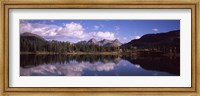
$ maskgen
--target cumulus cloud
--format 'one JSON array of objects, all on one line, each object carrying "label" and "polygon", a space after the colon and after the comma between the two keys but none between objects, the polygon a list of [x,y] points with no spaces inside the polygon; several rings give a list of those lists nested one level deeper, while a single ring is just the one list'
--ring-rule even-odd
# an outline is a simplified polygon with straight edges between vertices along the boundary
[{"label": "cumulus cloud", "polygon": [[50,20],[50,22],[54,22],[54,20]]},{"label": "cumulus cloud", "polygon": [[156,32],[160,30],[159,29],[155,28],[154,28],[151,30]]},{"label": "cumulus cloud", "polygon": [[102,24],[100,24],[100,27],[103,28],[105,26]]},{"label": "cumulus cloud", "polygon": [[104,25],[102,24],[98,24],[100,25],[96,25],[92,26],[94,27],[94,30],[99,30],[99,29],[104,27]]},{"label": "cumulus cloud", "polygon": [[93,32],[89,33],[89,35],[95,38],[100,39],[105,39],[112,40],[116,39],[116,38],[113,32],[104,32],[98,31],[100,32]]},{"label": "cumulus cloud", "polygon": [[97,30],[101,27],[99,26],[95,25],[94,28],[94,30]]},{"label": "cumulus cloud", "polygon": [[65,25],[61,30],[57,32],[59,36],[73,37],[78,38],[84,38],[85,37],[84,30],[83,26],[81,24],[72,22],[68,24],[65,24]]},{"label": "cumulus cloud", "polygon": [[120,27],[119,26],[115,26],[115,31],[119,31],[120,29]]},{"label": "cumulus cloud", "polygon": [[123,37],[123,40],[127,40],[127,37]]},{"label": "cumulus cloud", "polygon": [[[73,38],[80,39],[84,40],[90,38],[105,39],[112,40],[116,39],[116,38],[113,32],[104,32],[100,31],[94,32],[85,32],[85,28],[79,23],[74,23],[74,22],[63,24],[63,26],[52,25],[36,23],[29,23],[23,20],[21,20],[20,23],[20,33],[29,32],[42,36],[48,39],[49,38],[53,39],[63,37]],[[99,28],[104,25],[101,24],[100,26],[95,25],[94,28],[99,29]]]},{"label": "cumulus cloud", "polygon": [[61,27],[54,25],[48,25],[44,24],[34,23],[34,24],[22,21],[21,23],[20,21],[20,33],[29,32],[42,36],[54,36],[58,33],[56,31],[61,28]]},{"label": "cumulus cloud", "polygon": [[21,22],[20,25],[20,33],[29,32],[45,37],[49,38],[50,37],[67,37],[80,38],[84,38],[85,34],[84,36],[84,29],[81,24],[72,22],[67,24],[64,24],[66,25],[62,27],[55,25],[49,25],[45,24],[33,23]]},{"label": "cumulus cloud", "polygon": [[33,29],[31,24],[23,21],[21,21],[20,24],[20,33],[28,32],[32,32]]}]

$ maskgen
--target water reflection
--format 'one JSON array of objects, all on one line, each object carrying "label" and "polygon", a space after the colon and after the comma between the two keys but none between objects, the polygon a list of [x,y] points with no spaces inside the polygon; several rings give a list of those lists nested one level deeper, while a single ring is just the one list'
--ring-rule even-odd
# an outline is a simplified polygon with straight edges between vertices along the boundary
[{"label": "water reflection", "polygon": [[122,57],[114,55],[54,55],[36,55],[32,54],[30,55],[21,55],[20,58],[20,75],[23,76],[152,76],[156,75],[161,76],[169,76],[180,75],[180,63],[179,58],[175,58],[161,57],[157,58],[147,57],[136,57],[138,58],[132,57]]}]

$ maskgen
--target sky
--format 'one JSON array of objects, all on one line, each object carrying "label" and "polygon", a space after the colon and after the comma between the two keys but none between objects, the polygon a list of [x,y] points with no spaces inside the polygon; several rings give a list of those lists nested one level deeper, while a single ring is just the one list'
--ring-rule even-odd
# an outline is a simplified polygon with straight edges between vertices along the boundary
[{"label": "sky", "polygon": [[113,40],[118,39],[121,43],[126,43],[134,39],[138,39],[142,36],[146,34],[152,34],[166,32],[174,30],[180,30],[180,20],[20,20],[20,33],[29,32],[36,34],[40,36],[41,36],[47,40],[70,41],[69,42],[75,43],[81,41],[86,41],[92,38],[96,39],[98,41],[104,39]]}]

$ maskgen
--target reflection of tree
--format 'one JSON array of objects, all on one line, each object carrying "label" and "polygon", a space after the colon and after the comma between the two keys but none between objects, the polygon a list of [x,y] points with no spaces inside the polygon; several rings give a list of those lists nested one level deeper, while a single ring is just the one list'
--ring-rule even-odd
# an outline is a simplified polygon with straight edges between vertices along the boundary
[{"label": "reflection of tree", "polygon": [[[56,54],[42,55],[38,55],[32,54],[26,55],[22,54],[24,55],[20,55],[20,63],[21,67],[31,67],[46,64],[58,64],[61,66],[66,66],[60,64],[72,64],[71,62],[75,61],[80,64],[82,63],[86,63],[92,65],[96,64],[99,62],[102,64],[108,64],[112,62],[114,64],[119,64],[121,58],[129,61],[133,64],[137,64],[141,67],[148,70],[153,70],[167,72],[177,75],[180,75],[180,57],[135,57],[125,56],[119,57],[116,55],[74,55]],[[98,69],[99,71],[102,67]],[[103,66],[105,65],[100,65]],[[113,67],[108,67],[111,68]],[[108,68],[107,66],[106,68]],[[87,63],[88,62],[90,63]]]},{"label": "reflection of tree", "polygon": [[132,64],[136,64],[141,65],[139,66],[145,69],[150,70],[162,71],[171,73],[176,75],[180,75],[180,57],[172,57],[174,58],[170,57],[124,57],[126,56],[122,57],[122,58],[127,60],[131,62]]},{"label": "reflection of tree", "polygon": [[83,62],[91,62],[89,63],[94,64],[96,62],[101,62],[105,63],[110,62],[119,63],[120,59],[118,56],[114,55],[72,55],[56,54],[51,54],[45,55],[39,54],[41,55],[31,54],[27,55],[23,54],[24,55],[20,55],[20,63],[21,67],[28,67],[35,66],[43,64],[68,64],[69,62],[74,60],[80,63]]}]

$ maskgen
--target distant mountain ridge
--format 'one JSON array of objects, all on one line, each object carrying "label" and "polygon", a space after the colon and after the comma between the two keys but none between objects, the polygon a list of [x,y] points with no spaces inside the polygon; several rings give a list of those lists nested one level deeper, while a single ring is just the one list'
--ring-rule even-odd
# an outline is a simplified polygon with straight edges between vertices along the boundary
[{"label": "distant mountain ridge", "polygon": [[91,39],[86,43],[89,44],[97,44],[98,42],[93,38]]},{"label": "distant mountain ridge", "polygon": [[44,38],[36,34],[34,34],[30,32],[27,32],[20,34],[21,39],[28,39],[33,41],[36,40],[42,41],[46,41]]},{"label": "distant mountain ridge", "polygon": [[[118,47],[122,45],[122,43],[117,39],[113,40],[109,40],[105,39],[98,41],[95,39],[93,38],[87,41],[81,41],[75,44],[93,44],[101,46],[111,46]],[[36,40],[34,41],[38,40],[36,41],[46,42],[46,40],[42,37],[36,34],[34,34],[30,32],[26,32],[21,34],[20,33],[21,39],[27,39],[32,41]]]},{"label": "distant mountain ridge", "polygon": [[117,39],[113,40],[109,40],[105,39],[98,41],[95,39],[93,38],[87,41],[81,41],[77,43],[80,44],[95,44],[101,46],[111,46],[118,47],[122,45],[122,43]]},{"label": "distant mountain ridge", "polygon": [[123,48],[124,47],[128,47],[132,46],[135,47],[146,47],[161,46],[180,46],[180,30],[173,30],[175,31],[170,31],[165,33],[149,34],[143,35],[140,39],[136,39],[132,40],[131,41],[127,43],[122,45],[121,47]]}]

